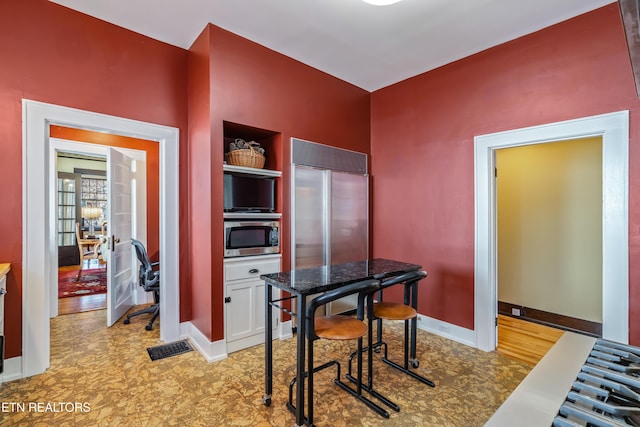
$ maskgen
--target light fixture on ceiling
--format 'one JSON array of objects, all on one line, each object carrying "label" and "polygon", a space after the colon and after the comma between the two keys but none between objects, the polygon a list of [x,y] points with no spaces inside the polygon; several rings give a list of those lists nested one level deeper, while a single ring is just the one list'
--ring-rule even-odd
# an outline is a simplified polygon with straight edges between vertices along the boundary
[{"label": "light fixture on ceiling", "polygon": [[367,3],[378,6],[381,6],[390,5],[398,2],[402,0],[362,0],[365,1]]}]

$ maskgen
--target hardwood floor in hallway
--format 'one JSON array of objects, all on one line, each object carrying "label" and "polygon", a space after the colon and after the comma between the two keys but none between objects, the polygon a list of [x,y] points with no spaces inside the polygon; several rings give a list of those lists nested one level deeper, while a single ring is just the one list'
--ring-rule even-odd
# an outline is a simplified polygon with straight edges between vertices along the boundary
[{"label": "hardwood floor in hallway", "polygon": [[[63,315],[95,310],[105,309],[107,305],[107,301],[106,300],[107,294],[103,293],[62,298],[58,298],[58,315]],[[87,270],[93,268],[101,268],[105,266],[104,261],[96,259],[92,260],[83,260],[83,269]],[[76,271],[80,268],[80,264],[73,266],[69,266],[59,267],[59,271]]]},{"label": "hardwood floor in hallway", "polygon": [[58,298],[58,314],[63,315],[95,310],[104,309],[106,308],[106,298],[107,294],[98,294],[94,295],[90,295],[74,297],[62,298]]},{"label": "hardwood floor in hallway", "polygon": [[495,352],[525,363],[534,367],[565,332],[559,329],[554,328],[516,318],[503,315],[498,315],[498,344]]}]

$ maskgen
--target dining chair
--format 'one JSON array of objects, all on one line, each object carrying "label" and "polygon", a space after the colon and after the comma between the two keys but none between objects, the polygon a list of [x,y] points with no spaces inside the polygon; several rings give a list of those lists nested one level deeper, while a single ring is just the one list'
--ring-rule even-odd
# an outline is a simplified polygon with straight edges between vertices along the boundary
[{"label": "dining chair", "polygon": [[[308,389],[307,419],[308,425],[313,426],[314,373],[332,366],[336,366],[336,376],[334,383],[385,418],[389,418],[389,413],[362,394],[362,376],[363,368],[362,364],[363,344],[362,339],[366,335],[371,339],[368,326],[364,321],[365,308],[369,313],[372,309],[373,294],[381,286],[378,280],[367,280],[348,285],[325,293],[315,298],[308,304],[306,313],[308,354],[307,359],[308,366],[306,374]],[[321,365],[314,367],[314,341],[319,339],[336,340],[357,340],[358,348],[356,390],[341,380],[341,368],[338,360],[332,360]],[[358,295],[357,317],[342,315],[335,315],[316,317],[315,313],[317,309],[335,300],[354,294]],[[289,400],[287,404],[288,408],[295,412],[295,407],[292,402],[293,396],[293,388],[297,382],[295,377],[291,382],[289,388]],[[372,347],[369,341],[368,348]]]},{"label": "dining chair", "polygon": [[81,235],[80,226],[78,222],[76,222],[76,239],[79,251],[80,259],[80,267],[75,281],[79,281],[81,277],[84,266],[84,260],[98,259],[100,253],[99,249],[100,245],[100,241],[96,239],[83,239]]}]

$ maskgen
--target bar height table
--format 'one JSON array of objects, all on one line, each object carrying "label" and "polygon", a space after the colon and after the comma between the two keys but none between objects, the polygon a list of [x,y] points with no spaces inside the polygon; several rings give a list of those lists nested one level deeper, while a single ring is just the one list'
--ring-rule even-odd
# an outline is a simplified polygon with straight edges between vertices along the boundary
[{"label": "bar height table", "polygon": [[[274,300],[272,296],[272,289],[277,288],[287,292],[296,300],[297,326],[296,372],[296,421],[295,426],[299,427],[305,425],[304,398],[305,354],[306,334],[306,322],[305,315],[308,296],[329,291],[356,282],[371,279],[382,280],[405,273],[421,269],[423,266],[397,261],[377,258],[341,264],[330,265],[263,275],[259,276],[265,281],[265,393],[262,400],[267,407],[271,404],[273,363],[272,356],[272,307],[283,309],[279,304],[283,299]],[[411,328],[416,328],[414,323]]]}]

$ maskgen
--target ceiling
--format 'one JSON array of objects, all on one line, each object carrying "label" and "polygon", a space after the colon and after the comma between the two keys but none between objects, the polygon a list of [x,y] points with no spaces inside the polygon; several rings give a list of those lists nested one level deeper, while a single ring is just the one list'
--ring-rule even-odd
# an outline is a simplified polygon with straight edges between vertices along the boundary
[{"label": "ceiling", "polygon": [[373,91],[489,48],[608,4],[616,0],[405,0],[390,6],[373,6],[358,0],[151,0],[50,0],[57,3],[167,43],[188,49],[209,22],[369,91]]}]

